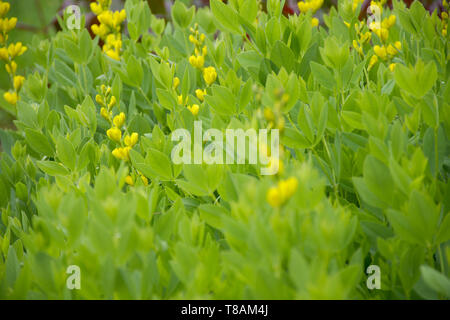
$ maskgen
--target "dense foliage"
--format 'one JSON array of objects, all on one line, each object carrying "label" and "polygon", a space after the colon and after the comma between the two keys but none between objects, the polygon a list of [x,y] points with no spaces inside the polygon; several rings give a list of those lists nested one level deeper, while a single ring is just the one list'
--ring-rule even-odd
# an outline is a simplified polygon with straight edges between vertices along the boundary
[{"label": "dense foliage", "polygon": [[[358,18],[362,1],[346,0],[321,17],[314,16],[324,1],[306,0],[298,3],[300,14],[282,15],[283,1],[267,0],[267,12],[262,10],[258,0],[210,0],[210,7],[188,7],[181,1],[175,1],[169,22],[153,15],[146,1],[127,0],[122,11],[112,11],[109,0],[99,0],[90,5],[99,22],[88,28],[69,29],[72,17],[68,12],[59,20],[62,30],[46,40],[36,36],[30,44],[8,39],[18,20],[9,14],[10,5],[0,0],[0,60],[9,85],[2,88],[0,105],[14,116],[16,130],[1,130],[0,179],[0,298],[41,299],[376,299],[450,299],[450,160],[450,85],[448,11],[429,13],[417,0],[408,9],[402,1],[393,1],[392,11],[382,1],[372,2],[372,15],[362,22]],[[271,176],[260,175],[261,164],[175,164],[171,158],[173,132],[180,127],[194,131],[194,121],[202,120],[203,129],[279,129],[282,147],[278,161],[279,173]],[[379,266],[382,288],[373,290],[366,285],[368,266]],[[79,266],[82,288],[72,290],[67,286],[68,266]],[[33,67],[21,68],[24,57],[33,62]]]}]

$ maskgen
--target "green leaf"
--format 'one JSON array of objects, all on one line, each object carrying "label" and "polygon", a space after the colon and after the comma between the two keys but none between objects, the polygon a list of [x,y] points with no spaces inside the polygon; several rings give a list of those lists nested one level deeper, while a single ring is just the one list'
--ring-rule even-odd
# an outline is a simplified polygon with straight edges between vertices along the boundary
[{"label": "green leaf", "polygon": [[73,171],[75,169],[76,161],[77,158],[75,150],[71,142],[62,136],[60,136],[57,140],[56,146],[56,150],[57,156],[62,163],[67,167]]},{"label": "green leaf", "polygon": [[310,64],[311,68],[311,71],[314,77],[318,82],[320,84],[326,88],[330,90],[332,90],[333,89],[335,85],[335,81],[333,76],[331,72],[324,66],[317,63],[313,61],[312,60]]},{"label": "green leaf", "polygon": [[70,173],[69,172],[65,167],[58,163],[53,161],[37,161],[36,163],[39,168],[44,172],[52,176],[64,175],[68,175]]},{"label": "green leaf", "polygon": [[186,8],[185,4],[181,1],[175,1],[175,3],[171,9],[172,17],[173,21],[177,24],[182,28],[187,28],[191,23],[193,19],[195,12],[195,7],[193,6],[189,9]]},{"label": "green leaf", "polygon": [[158,150],[151,148],[147,150],[147,155],[145,163],[150,164],[151,169],[155,172],[164,180],[171,180],[174,178],[172,170],[171,161],[167,155]]},{"label": "green leaf", "polygon": [[424,265],[420,267],[422,276],[426,284],[432,289],[445,296],[447,299],[450,298],[450,279],[441,273],[428,266]]},{"label": "green leaf", "polygon": [[236,33],[241,34],[237,12],[230,6],[225,4],[219,0],[210,0],[210,4],[212,12],[219,23],[223,26],[225,30],[232,31]]},{"label": "green leaf", "polygon": [[213,85],[211,89],[213,94],[205,96],[205,100],[208,104],[213,109],[215,113],[222,115],[233,115],[236,111],[236,99],[231,90],[223,86]]},{"label": "green leaf", "polygon": [[290,48],[286,46],[283,42],[277,40],[275,43],[274,47],[272,49],[271,55],[271,59],[279,68],[284,67],[288,72],[292,71],[295,65],[296,61],[294,54]]},{"label": "green leaf", "polygon": [[34,150],[40,154],[42,154],[50,157],[54,156],[54,148],[53,146],[45,135],[38,131],[33,129],[25,129],[25,139],[30,147]]}]

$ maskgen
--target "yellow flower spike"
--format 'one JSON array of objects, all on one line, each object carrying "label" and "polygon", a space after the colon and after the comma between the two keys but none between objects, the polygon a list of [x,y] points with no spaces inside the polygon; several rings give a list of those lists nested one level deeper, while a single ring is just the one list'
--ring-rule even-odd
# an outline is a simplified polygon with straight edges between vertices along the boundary
[{"label": "yellow flower spike", "polygon": [[133,178],[129,175],[125,178],[125,181],[128,185],[133,186],[134,186],[134,182]]},{"label": "yellow flower spike", "polygon": [[174,77],[173,82],[173,88],[176,90],[178,87],[180,83],[180,79],[178,77]]},{"label": "yellow flower spike", "polygon": [[204,79],[207,84],[208,85],[212,85],[210,84],[214,83],[217,78],[217,73],[215,68],[211,66],[206,68],[203,71],[203,75]]},{"label": "yellow flower spike", "polygon": [[394,44],[395,48],[399,51],[402,49],[402,45],[400,41],[396,41]]},{"label": "yellow flower spike", "polygon": [[200,37],[200,41],[203,43],[204,42],[206,37],[205,34],[201,34]]},{"label": "yellow flower spike", "polygon": [[100,88],[102,93],[105,94],[106,94],[106,92],[107,88],[105,84],[102,84]]},{"label": "yellow flower spike", "polygon": [[110,121],[110,114],[107,110],[106,108],[102,107],[100,111],[101,116],[105,119],[105,120]]},{"label": "yellow flower spike", "polygon": [[126,137],[125,135],[124,141],[125,145],[129,147],[132,147],[136,145],[138,141],[139,136],[138,133],[135,132],[130,135],[132,136],[127,135]]},{"label": "yellow flower spike", "polygon": [[126,118],[125,114],[122,111],[120,114],[114,117],[113,121],[114,125],[118,128],[120,128],[124,125]]},{"label": "yellow flower spike", "polygon": [[378,57],[375,55],[373,55],[370,60],[369,62],[368,69],[370,71],[374,65],[378,62]]},{"label": "yellow flower spike", "polygon": [[148,182],[149,183],[147,178],[143,175],[140,176],[142,181],[144,185],[144,186],[148,186]]},{"label": "yellow flower spike", "polygon": [[195,117],[198,114],[199,110],[199,106],[196,104],[191,105],[193,106],[188,106],[187,108]]},{"label": "yellow flower spike", "polygon": [[0,48],[0,59],[6,62],[9,61],[9,57],[8,50],[7,48]]},{"label": "yellow flower spike", "polygon": [[206,46],[205,45],[202,49],[202,55],[205,56],[207,55],[208,51]]},{"label": "yellow flower spike", "polygon": [[396,64],[395,63],[391,63],[389,66],[389,69],[392,73],[394,71]]},{"label": "yellow flower spike", "polygon": [[116,105],[117,104],[117,100],[115,96],[112,96],[108,105],[108,109],[110,109]]},{"label": "yellow flower spike", "polygon": [[107,130],[107,136],[113,141],[120,143],[122,135],[121,131],[120,129],[116,127],[113,127]]},{"label": "yellow flower spike", "polygon": [[319,24],[319,20],[317,18],[313,17],[311,21],[311,25],[314,27],[318,26]]},{"label": "yellow flower spike", "polygon": [[280,207],[282,203],[282,201],[280,193],[277,187],[271,187],[268,191],[266,197],[267,201],[271,207],[276,208]]},{"label": "yellow flower spike", "polygon": [[448,13],[447,12],[443,12],[441,13],[441,17],[443,20],[447,20],[449,17]]},{"label": "yellow flower spike", "polygon": [[14,88],[16,91],[17,92],[21,89],[25,80],[25,77],[21,76],[15,76],[13,79],[13,84]]},{"label": "yellow flower spike", "polygon": [[12,105],[16,105],[16,104],[19,99],[18,94],[15,92],[11,92],[9,91],[4,93],[4,98],[8,103]]},{"label": "yellow flower spike", "polygon": [[197,89],[195,92],[198,99],[202,102],[204,101],[204,96],[207,94],[206,89],[202,90],[201,89]]}]

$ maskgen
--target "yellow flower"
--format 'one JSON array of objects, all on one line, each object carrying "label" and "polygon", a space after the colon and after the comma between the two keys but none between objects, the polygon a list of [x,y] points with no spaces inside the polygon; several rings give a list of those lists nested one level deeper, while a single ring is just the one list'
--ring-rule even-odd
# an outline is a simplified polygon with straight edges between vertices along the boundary
[{"label": "yellow flower", "polygon": [[275,116],[271,108],[267,107],[266,107],[263,112],[264,116],[267,121],[273,121],[275,120]]},{"label": "yellow flower", "polygon": [[132,148],[128,147],[124,147],[126,148],[117,148],[112,151],[112,155],[116,158],[120,160],[128,161],[129,159],[129,150]]},{"label": "yellow flower", "polygon": [[143,175],[141,175],[141,179],[144,185],[147,186],[148,184],[148,179]]},{"label": "yellow flower", "polygon": [[215,82],[217,75],[216,69],[213,67],[212,66],[205,68],[203,71],[203,75],[204,79],[208,86]]},{"label": "yellow flower", "polygon": [[10,4],[7,2],[1,2],[0,0],[0,18],[4,17],[7,14],[10,9]]},{"label": "yellow flower", "polygon": [[391,56],[395,56],[397,53],[398,52],[396,48],[390,44],[389,44],[386,51],[387,51],[387,53]]},{"label": "yellow flower", "polygon": [[389,66],[389,69],[392,73],[394,71],[396,64],[395,63],[391,63]]},{"label": "yellow flower", "polygon": [[318,26],[319,24],[319,20],[317,18],[313,17],[311,21],[311,25],[314,27]]},{"label": "yellow flower", "polygon": [[281,196],[279,191],[277,187],[271,187],[268,191],[266,197],[267,201],[269,204],[271,206],[275,208],[281,206],[282,202]]},{"label": "yellow flower", "polygon": [[11,59],[13,59],[18,56],[20,56],[24,53],[26,52],[27,48],[26,46],[23,46],[21,42],[19,42],[14,45],[15,44],[10,44],[8,48],[8,52]]},{"label": "yellow flower", "polygon": [[110,121],[110,118],[112,113],[109,113],[106,108],[102,107],[100,111],[101,116],[108,121]]},{"label": "yellow flower", "polygon": [[117,128],[121,128],[125,122],[126,117],[124,113],[122,111],[120,114],[114,117],[113,122],[114,124]]},{"label": "yellow flower", "polygon": [[99,25],[95,24],[93,24],[91,28],[92,32],[96,35],[103,39],[108,33],[109,31],[107,26],[103,24]]},{"label": "yellow flower", "polygon": [[278,168],[277,173],[282,174],[284,171],[284,166],[282,161],[278,158],[271,157],[269,160],[268,167],[267,167],[270,171],[275,172],[278,166]]},{"label": "yellow flower", "polygon": [[108,109],[110,109],[116,105],[117,101],[116,97],[114,96],[112,96],[108,105]]},{"label": "yellow flower", "polygon": [[201,89],[197,89],[195,92],[198,99],[203,102],[204,100],[204,96],[207,94],[206,89],[202,90]]},{"label": "yellow flower", "polygon": [[387,51],[385,47],[383,46],[381,47],[377,45],[375,47],[374,45],[374,50],[375,54],[383,60],[385,60],[387,57]]},{"label": "yellow flower", "polygon": [[97,94],[95,98],[96,102],[98,103],[102,106],[104,106],[104,104],[103,97],[101,95]]},{"label": "yellow flower", "polygon": [[17,92],[21,89],[23,84],[25,80],[26,79],[22,76],[14,76],[13,81],[14,88]]},{"label": "yellow flower", "polygon": [[369,63],[368,70],[371,70],[374,65],[378,62],[378,57],[375,55],[373,55],[370,60]]},{"label": "yellow flower", "polygon": [[194,44],[197,44],[198,40],[191,34],[189,37],[189,41]]},{"label": "yellow flower", "polygon": [[105,52],[107,56],[114,60],[120,61],[120,57],[119,52],[112,49],[110,49]]},{"label": "yellow flower", "polygon": [[11,61],[11,63],[5,65],[6,71],[10,74],[14,75],[16,73],[17,69],[17,63],[15,61]]},{"label": "yellow flower", "polygon": [[113,141],[120,143],[122,134],[120,129],[116,128],[118,127],[113,127],[108,130],[107,131],[107,136]]},{"label": "yellow flower", "polygon": [[360,41],[361,43],[365,43],[369,41],[370,41],[371,37],[371,33],[368,31],[366,32],[360,36]]},{"label": "yellow flower", "polygon": [[135,132],[130,135],[132,136],[127,135],[126,137],[125,135],[124,141],[125,145],[129,147],[132,147],[137,144],[139,135],[137,135],[139,134]]},{"label": "yellow flower", "polygon": [[8,103],[12,105],[16,105],[17,102],[19,98],[17,93],[15,92],[11,92],[9,91],[4,93],[4,98]]},{"label": "yellow flower", "polygon": [[3,34],[7,34],[8,33],[13,29],[14,29],[17,23],[17,18],[15,17],[14,17],[7,19],[9,18],[0,19],[0,30]]},{"label": "yellow flower", "polygon": [[177,100],[178,104],[182,105],[187,103],[188,99],[188,97],[186,97],[186,98],[183,102],[183,95],[179,95],[177,98]]},{"label": "yellow flower", "polygon": [[394,44],[395,48],[399,51],[401,50],[402,46],[401,42],[400,41],[396,41]]},{"label": "yellow flower", "polygon": [[125,181],[128,185],[133,186],[134,186],[134,182],[133,178],[129,175],[125,178]]},{"label": "yellow flower", "polygon": [[207,52],[207,48],[205,45],[202,49],[202,55],[205,56],[206,56],[208,51]]},{"label": "yellow flower", "polygon": [[298,2],[298,7],[301,13],[305,13],[309,11],[316,12],[323,4],[323,0],[304,0],[306,1],[302,1]]},{"label": "yellow flower", "polygon": [[195,105],[189,106],[187,108],[195,117],[198,114],[199,110],[199,106],[197,104],[193,104]]},{"label": "yellow flower", "polygon": [[192,55],[189,59],[189,62],[192,66],[200,69],[203,68],[204,64],[204,57],[200,55],[201,56],[197,56]]},{"label": "yellow flower", "polygon": [[362,46],[361,48],[356,40],[353,40],[353,46],[357,52],[361,55],[363,55],[363,53]]},{"label": "yellow flower", "polygon": [[0,48],[0,59],[6,62],[9,61],[9,56],[7,48]]},{"label": "yellow flower", "polygon": [[176,76],[173,80],[173,88],[176,90],[178,87],[180,83],[180,79],[177,77]]}]

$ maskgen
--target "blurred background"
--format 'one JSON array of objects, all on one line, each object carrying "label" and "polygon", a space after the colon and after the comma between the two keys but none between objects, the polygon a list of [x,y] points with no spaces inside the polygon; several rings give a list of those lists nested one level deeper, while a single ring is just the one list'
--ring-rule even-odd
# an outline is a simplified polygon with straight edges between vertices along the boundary
[{"label": "blurred background", "polygon": [[[44,39],[52,35],[57,32],[59,27],[56,19],[56,15],[62,15],[63,9],[70,5],[77,5],[82,8],[82,12],[87,14],[86,19],[87,26],[96,23],[96,17],[90,12],[89,3],[96,0],[5,0],[11,4],[11,9],[7,17],[17,17],[18,21],[16,29],[10,33],[9,43],[20,41],[29,46],[33,37]],[[152,13],[161,18],[170,19],[170,10],[174,0],[148,0]],[[33,69],[33,64],[30,54],[24,54],[20,59],[20,73],[25,75]],[[13,115],[0,108],[0,128],[14,128],[12,121],[14,117]],[[0,67],[0,88],[7,91],[10,85],[8,76],[2,64]],[[284,11],[285,15],[298,13],[297,1],[293,0],[286,0]],[[425,0],[421,1],[430,12],[442,5],[442,0]],[[184,2],[187,6],[194,5],[199,7],[209,5],[209,0],[177,0]],[[339,0],[325,0],[321,12],[327,12],[331,6],[336,6]],[[121,9],[125,0],[113,0],[112,9]],[[362,17],[365,11],[371,0],[365,0],[362,7],[361,15]],[[409,5],[413,0],[404,0]]]}]

